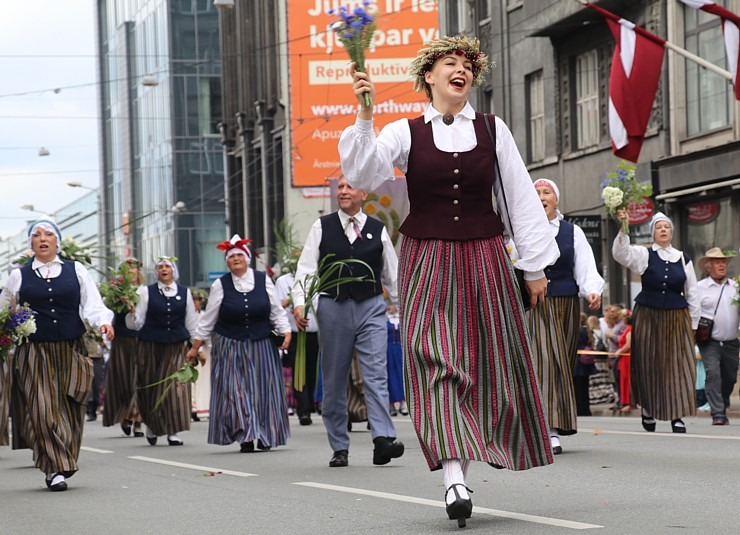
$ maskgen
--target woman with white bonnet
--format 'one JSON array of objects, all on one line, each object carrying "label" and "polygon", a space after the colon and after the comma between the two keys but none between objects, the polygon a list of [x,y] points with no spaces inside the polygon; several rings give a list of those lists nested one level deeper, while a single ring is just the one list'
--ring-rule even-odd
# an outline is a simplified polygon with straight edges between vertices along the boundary
[{"label": "woman with white bonnet", "polygon": [[32,448],[35,466],[44,472],[46,486],[52,491],[67,490],[67,480],[77,471],[85,410],[93,379],[93,363],[86,355],[82,338],[86,330],[83,319],[110,341],[114,338],[113,313],[105,307],[97,288],[86,268],[79,263],[59,258],[61,233],[54,221],[43,219],[32,224],[28,231],[29,248],[34,252],[32,261],[11,272],[0,297],[0,306],[5,307],[17,303],[27,303],[35,313],[37,331],[29,336],[29,342],[19,345],[15,351],[15,375],[11,413],[14,425],[13,449]]},{"label": "woman with white bonnet", "polygon": [[204,361],[198,350],[211,338],[211,392],[208,444],[227,445],[238,442],[242,453],[255,452],[255,440],[259,450],[268,451],[274,447],[285,445],[290,434],[287,413],[281,358],[271,338],[272,330],[284,335],[280,349],[287,349],[291,340],[291,326],[270,278],[265,273],[250,268],[251,254],[248,247],[249,240],[236,235],[216,247],[225,252],[225,261],[230,272],[213,282],[210,292],[208,306],[200,320],[187,359],[192,362],[197,358]]},{"label": "woman with white bonnet", "polygon": [[133,314],[129,314],[126,321],[129,327],[139,331],[139,341],[137,371],[137,400],[142,419],[146,426],[145,435],[150,445],[156,445],[158,436],[166,436],[169,446],[184,445],[177,433],[189,430],[191,408],[190,385],[176,382],[155,410],[157,403],[168,384],[164,383],[151,387],[147,387],[167,377],[183,366],[189,340],[195,331],[198,320],[191,293],[187,287],[178,284],[179,275],[175,257],[159,257],[156,266],[157,282],[147,286],[140,286],[138,290],[139,300]]},{"label": "woman with white bonnet", "polygon": [[[695,413],[695,363],[693,331],[697,328],[700,315],[700,301],[696,277],[691,259],[671,245],[674,228],[673,221],[661,212],[656,212],[650,222],[650,231],[653,241],[650,247],[631,245],[629,236],[620,231],[613,242],[612,253],[616,261],[641,276],[642,290],[637,296],[632,314],[631,375],[633,402],[642,406],[642,426],[648,433],[656,430],[656,420],[670,420],[673,433],[686,433],[686,428],[682,418]],[[627,210],[619,210],[617,219],[630,221]]]},{"label": "woman with white bonnet", "polygon": [[545,273],[548,280],[547,298],[527,312],[527,317],[537,364],[536,368],[543,399],[547,408],[551,446],[554,454],[562,454],[561,435],[571,435],[577,433],[577,408],[573,377],[573,372],[576,367],[578,341],[580,326],[580,306],[579,297],[585,298],[591,311],[600,308],[604,281],[598,272],[593,252],[581,228],[565,220],[558,208],[560,197],[559,189],[554,181],[541,177],[533,183],[549,221],[549,228],[558,245],[560,256],[555,263],[545,268]]}]

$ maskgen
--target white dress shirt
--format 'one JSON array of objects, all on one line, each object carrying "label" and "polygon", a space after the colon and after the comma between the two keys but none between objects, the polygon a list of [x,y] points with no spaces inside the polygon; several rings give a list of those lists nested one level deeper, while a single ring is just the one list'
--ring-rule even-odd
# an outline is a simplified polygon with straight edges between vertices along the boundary
[{"label": "white dress shirt", "polygon": [[[114,313],[106,308],[95,283],[92,279],[87,269],[79,262],[74,262],[75,271],[80,288],[80,305],[79,310],[80,318],[87,321],[91,327],[98,329],[103,325],[112,325]],[[11,272],[0,297],[0,306],[5,307],[12,301],[19,303],[19,293],[22,281],[22,269],[16,269]],[[63,261],[58,257],[47,264],[34,259],[32,265],[35,275],[41,278],[55,278],[61,275]]]},{"label": "white dress shirt", "polygon": [[[126,324],[129,329],[136,330],[141,330],[145,322],[148,309],[149,288],[146,284],[137,289],[139,300],[136,306],[135,312],[127,314],[126,319]],[[185,326],[192,339],[198,324],[198,314],[195,308],[190,289],[186,289],[186,307]],[[160,292],[167,297],[175,297],[178,293],[178,284],[174,281],[167,286],[158,280],[157,285]]]},{"label": "white dress shirt", "polygon": [[701,300],[701,316],[714,320],[711,338],[720,341],[729,341],[737,339],[740,328],[740,307],[732,302],[737,295],[738,289],[737,285],[733,280],[728,278],[721,284],[716,281],[708,276],[697,283]]},{"label": "white dress shirt", "polygon": [[[619,263],[637,274],[641,275],[647,270],[649,262],[649,252],[646,247],[631,245],[629,236],[620,231],[615,238],[612,248],[613,257]],[[683,266],[686,278],[684,289],[684,297],[687,301],[693,329],[697,328],[701,310],[697,281],[692,262],[690,261]],[[669,245],[666,249],[657,244],[653,243],[650,248],[655,251],[662,260],[674,263],[681,261],[683,253]]]},{"label": "white dress shirt", "polygon": [[[305,281],[307,276],[312,276],[316,274],[320,258],[319,248],[322,237],[322,229],[321,220],[317,218],[310,230],[298,263],[293,290],[293,303],[294,307],[305,305],[305,293],[299,281]],[[381,283],[388,293],[392,304],[398,307],[397,272],[397,266],[398,262],[396,253],[386,228],[384,226],[380,238],[383,245],[383,267],[381,275]],[[349,220],[350,216],[340,210],[336,213],[348,239],[353,244],[356,238],[353,226]],[[368,216],[360,210],[354,217],[357,221],[360,229],[364,228]],[[366,235],[365,239],[373,238]]]},{"label": "white dress shirt", "polygon": [[[506,195],[506,205],[501,191],[492,192],[492,201],[496,197],[496,208],[509,235],[514,237],[519,255],[517,267],[525,272],[525,280],[536,280],[544,277],[544,268],[558,260],[559,251],[555,242],[547,231],[547,220],[529,174],[510,131],[503,121],[496,117],[495,123],[497,156],[504,190]],[[345,129],[340,138],[339,147],[342,170],[348,181],[354,187],[367,190],[374,190],[386,181],[395,179],[394,166],[404,173],[408,170],[408,158],[411,146],[411,134],[408,119],[402,119],[386,125],[377,137],[373,129],[373,121],[356,118],[356,124]],[[477,144],[474,126],[475,111],[467,102],[450,126],[442,123],[442,114],[430,104],[424,114],[425,123],[431,122],[434,144],[438,150],[446,152],[464,152],[472,150]],[[508,205],[508,218],[501,210]],[[509,228],[509,218],[513,228]]]},{"label": "white dress shirt", "polygon": [[[218,320],[220,308],[224,295],[223,286],[219,278],[212,284],[206,309],[197,325],[194,336],[195,339],[204,341],[209,339]],[[280,334],[291,333],[291,327],[286,313],[282,306],[275,290],[275,286],[270,278],[266,276],[265,281],[266,290],[270,301],[270,322]],[[232,280],[236,290],[243,293],[252,291],[255,286],[255,279],[253,269],[249,267],[243,276],[239,277],[231,273]]]},{"label": "white dress shirt", "polygon": [[[275,289],[277,297],[281,304],[283,300],[288,300],[289,304],[285,308],[292,332],[298,332],[293,313],[292,294],[295,283],[295,277],[293,273],[286,273],[278,278],[275,282]],[[317,310],[318,304],[318,295],[313,298],[313,309],[307,313],[308,324],[306,328],[306,332],[318,332],[318,325],[313,310]]]},{"label": "white dress shirt", "polygon": [[[573,272],[574,278],[579,288],[579,296],[585,298],[592,294],[602,295],[605,282],[598,272],[592,249],[582,229],[577,225],[573,225],[574,229],[573,243],[574,247],[574,268]],[[560,223],[563,219],[563,216],[558,209],[556,217],[549,221],[553,238],[557,235],[560,229]]]}]

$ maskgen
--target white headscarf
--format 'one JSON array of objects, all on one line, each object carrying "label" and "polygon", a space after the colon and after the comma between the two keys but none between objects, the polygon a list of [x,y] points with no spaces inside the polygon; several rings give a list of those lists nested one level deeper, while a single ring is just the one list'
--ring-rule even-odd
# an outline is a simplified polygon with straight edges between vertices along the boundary
[{"label": "white headscarf", "polygon": [[559,202],[559,196],[560,198],[559,189],[557,186],[552,180],[545,178],[538,178],[533,184],[535,188],[545,186],[551,188],[555,194],[557,202]]},{"label": "white headscarf", "polygon": [[168,257],[160,256],[156,263],[156,267],[165,264],[170,265],[173,271],[173,281],[177,282],[179,279],[179,273],[178,268],[176,263],[177,257]]},{"label": "white headscarf", "polygon": [[37,229],[42,229],[55,234],[57,238],[57,246],[56,250],[57,254],[61,252],[61,240],[62,242],[61,232],[55,222],[47,218],[42,218],[32,223],[28,231],[28,248],[32,250],[32,239],[34,234]]},{"label": "white headscarf", "polygon": [[650,234],[653,238],[654,234],[655,225],[660,221],[666,221],[669,223],[672,233],[674,230],[674,225],[671,219],[667,216],[661,212],[656,212],[652,217],[650,221]]}]

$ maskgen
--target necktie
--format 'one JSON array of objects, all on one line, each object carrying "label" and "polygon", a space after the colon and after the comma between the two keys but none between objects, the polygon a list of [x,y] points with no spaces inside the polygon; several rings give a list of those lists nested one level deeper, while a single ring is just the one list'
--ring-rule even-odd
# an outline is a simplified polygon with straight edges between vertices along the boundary
[{"label": "necktie", "polygon": [[349,221],[353,227],[357,240],[362,240],[362,237],[360,228],[358,222],[354,217],[349,217]]}]

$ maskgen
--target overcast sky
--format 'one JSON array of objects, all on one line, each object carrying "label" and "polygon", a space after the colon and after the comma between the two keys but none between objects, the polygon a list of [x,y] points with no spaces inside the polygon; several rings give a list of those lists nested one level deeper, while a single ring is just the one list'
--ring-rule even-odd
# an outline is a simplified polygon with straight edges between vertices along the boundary
[{"label": "overcast sky", "polygon": [[[99,166],[97,150],[97,101],[95,53],[94,0],[3,0],[0,12],[0,237],[5,238],[25,229],[27,221],[41,215],[19,209],[21,205],[30,204],[42,212],[51,213],[89,192],[83,189],[69,187],[66,182],[77,181],[93,189],[99,186]],[[43,146],[50,151],[50,156],[38,157],[38,151]]]}]

